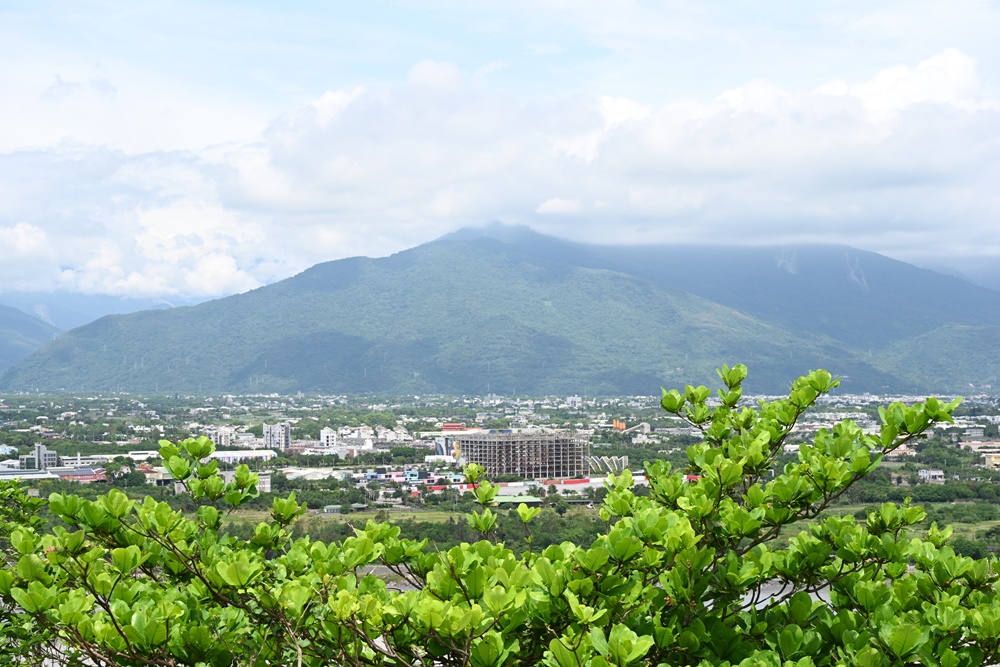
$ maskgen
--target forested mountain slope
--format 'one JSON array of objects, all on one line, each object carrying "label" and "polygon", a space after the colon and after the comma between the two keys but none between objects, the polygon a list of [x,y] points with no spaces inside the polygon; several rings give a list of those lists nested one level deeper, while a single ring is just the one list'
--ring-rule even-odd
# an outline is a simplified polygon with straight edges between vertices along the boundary
[{"label": "forested mountain slope", "polygon": [[56,328],[17,309],[0,305],[0,373],[14,364],[28,356],[46,342],[51,340],[58,332]]},{"label": "forested mountain slope", "polygon": [[[466,230],[383,259],[353,258],[320,264],[292,278],[253,291],[191,307],[107,317],[61,336],[3,376],[5,387],[149,391],[266,391],[508,393],[654,393],[663,384],[710,379],[711,369],[724,362],[746,362],[754,369],[747,390],[778,393],[805,367],[824,367],[845,377],[845,391],[938,391],[989,381],[997,371],[985,348],[1000,330],[1000,293],[873,254],[840,246],[745,249],[587,246],[540,235],[525,229],[496,226],[482,230]],[[929,346],[953,363],[922,370],[920,350]],[[975,336],[953,334],[964,327],[980,332]]]}]

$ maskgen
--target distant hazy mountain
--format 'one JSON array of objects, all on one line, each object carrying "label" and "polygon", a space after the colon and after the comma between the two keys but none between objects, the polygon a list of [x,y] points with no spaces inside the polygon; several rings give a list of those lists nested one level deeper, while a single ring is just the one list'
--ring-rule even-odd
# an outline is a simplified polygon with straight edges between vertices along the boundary
[{"label": "distant hazy mountain", "polygon": [[1000,290],[1000,263],[994,258],[975,258],[965,259],[958,268],[953,264],[944,264],[940,259],[934,264],[925,267],[950,275],[954,275],[977,285],[996,290]]},{"label": "distant hazy mountain", "polygon": [[11,388],[165,391],[265,391],[509,393],[653,393],[666,386],[713,381],[712,369],[722,363],[746,362],[751,367],[751,391],[781,392],[796,375],[820,366],[845,376],[845,391],[944,391],[992,381],[1000,369],[991,354],[1000,338],[1000,293],[870,253],[841,246],[747,248],[586,246],[544,236],[519,227],[496,226],[463,231],[383,259],[355,258],[320,264],[292,278],[246,293],[190,307],[106,317],[61,336],[3,376],[2,385]]},{"label": "distant hazy mountain", "polygon": [[193,305],[201,301],[188,299],[170,300],[159,298],[137,298],[95,294],[85,294],[69,292],[8,292],[0,292],[0,304],[16,308],[48,323],[61,330],[68,330],[94,321],[108,314],[126,314],[146,310],[164,309],[184,305]]},{"label": "distant hazy mountain", "polygon": [[0,306],[0,371],[5,370],[28,356],[42,345],[51,340],[58,333],[58,329],[45,322],[30,316],[14,308]]}]

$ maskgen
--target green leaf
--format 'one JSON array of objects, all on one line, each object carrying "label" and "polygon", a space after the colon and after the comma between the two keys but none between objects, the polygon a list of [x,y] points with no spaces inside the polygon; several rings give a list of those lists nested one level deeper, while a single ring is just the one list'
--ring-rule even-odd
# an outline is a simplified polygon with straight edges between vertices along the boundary
[{"label": "green leaf", "polygon": [[131,510],[134,504],[132,500],[121,491],[117,489],[112,489],[108,494],[100,499],[106,512],[113,517],[120,519],[126,516]]},{"label": "green leaf", "polygon": [[220,577],[229,585],[235,587],[244,587],[258,575],[262,569],[260,564],[251,561],[244,551],[234,557],[232,561],[217,563],[215,568]]},{"label": "green leaf", "polygon": [[117,548],[112,550],[112,566],[119,572],[126,575],[132,573],[139,565],[142,561],[140,548],[131,544],[128,548]]},{"label": "green leaf", "polygon": [[590,632],[590,636],[592,645],[601,656],[606,658],[608,654],[608,644],[603,632],[599,627],[593,627]]},{"label": "green leaf", "polygon": [[30,613],[35,613],[42,612],[52,607],[58,599],[53,590],[48,588],[38,581],[31,581],[25,589],[15,587],[10,589],[10,595],[17,603],[21,608]]},{"label": "green leaf", "polygon": [[814,607],[813,601],[809,594],[801,590],[793,596],[789,603],[789,613],[794,622],[799,626],[806,625]]},{"label": "green leaf", "polygon": [[677,640],[678,645],[691,655],[695,653],[701,648],[701,643],[697,635],[693,632],[689,630],[681,632]]},{"label": "green leaf", "polygon": [[802,644],[803,634],[801,628],[797,625],[793,624],[784,627],[780,632],[778,638],[778,643],[782,656],[786,659],[792,659],[798,652]]},{"label": "green leaf", "polygon": [[661,403],[662,409],[669,413],[676,414],[680,412],[684,404],[684,399],[677,390],[668,391],[661,388],[663,392]]},{"label": "green leaf", "polygon": [[580,664],[574,652],[567,648],[559,638],[550,640],[549,647],[559,666],[560,667],[578,667]]},{"label": "green leaf", "polygon": [[179,444],[196,463],[212,454],[215,450],[215,445],[207,436],[200,436],[199,437],[186,439]]},{"label": "green leaf", "polygon": [[522,523],[527,524],[541,512],[541,508],[535,507],[529,507],[524,503],[520,503],[517,508],[517,511]]},{"label": "green leaf", "polygon": [[23,579],[30,582],[35,581],[47,586],[52,583],[53,579],[48,572],[47,564],[38,554],[30,553],[19,558],[17,564],[17,573]]},{"label": "green leaf", "polygon": [[890,625],[879,628],[879,636],[890,651],[899,658],[904,659],[913,654],[929,639],[930,629],[917,626],[911,623],[903,623],[896,625]]},{"label": "green leaf", "polygon": [[191,465],[189,461],[178,456],[173,456],[165,461],[165,466],[175,480],[182,481],[186,480],[191,474]]}]

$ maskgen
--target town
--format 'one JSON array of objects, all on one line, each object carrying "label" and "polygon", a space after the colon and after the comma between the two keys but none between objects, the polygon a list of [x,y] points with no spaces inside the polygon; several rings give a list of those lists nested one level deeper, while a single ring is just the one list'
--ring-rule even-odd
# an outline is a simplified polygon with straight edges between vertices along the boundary
[{"label": "town", "polygon": [[[663,459],[683,468],[686,447],[699,441],[698,430],[660,410],[657,397],[544,397],[540,398],[416,396],[401,398],[356,399],[345,396],[266,395],[203,397],[178,395],[143,397],[121,394],[81,397],[19,394],[0,400],[0,479],[17,478],[37,491],[50,481],[119,486],[138,492],[150,485],[184,492],[158,455],[159,441],[205,436],[216,445],[212,455],[228,481],[240,463],[259,473],[261,493],[294,489],[325,489],[313,512],[342,514],[372,509],[419,508],[461,498],[468,490],[462,466],[478,462],[501,487],[496,502],[502,506],[548,503],[591,506],[602,496],[607,477],[630,468],[638,486],[644,485],[643,463]],[[919,459],[918,446],[900,447],[884,465],[894,486],[992,480],[1000,465],[1000,407],[992,396],[966,398],[961,417],[933,436],[964,456],[962,466],[943,466]],[[849,418],[869,433],[878,430],[878,407],[894,400],[911,403],[919,399],[907,396],[837,395],[824,397],[816,411],[805,414],[784,451],[794,457],[801,440]]]}]

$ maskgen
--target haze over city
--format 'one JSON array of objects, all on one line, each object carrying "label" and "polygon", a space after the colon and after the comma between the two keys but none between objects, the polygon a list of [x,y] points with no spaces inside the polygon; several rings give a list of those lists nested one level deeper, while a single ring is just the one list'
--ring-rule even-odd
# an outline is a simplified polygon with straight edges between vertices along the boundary
[{"label": "haze over city", "polygon": [[0,11],[0,192],[0,285],[5,292],[21,290],[201,299],[244,291],[297,273],[318,262],[357,255],[384,256],[464,227],[500,221],[587,243],[842,243],[996,286],[1000,228],[996,223],[1000,124],[1000,7],[989,2],[781,3],[764,6],[739,3],[454,2],[342,3],[197,3],[7,2]]}]

